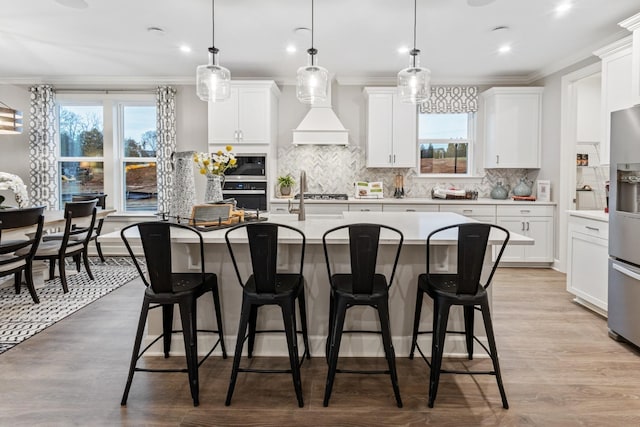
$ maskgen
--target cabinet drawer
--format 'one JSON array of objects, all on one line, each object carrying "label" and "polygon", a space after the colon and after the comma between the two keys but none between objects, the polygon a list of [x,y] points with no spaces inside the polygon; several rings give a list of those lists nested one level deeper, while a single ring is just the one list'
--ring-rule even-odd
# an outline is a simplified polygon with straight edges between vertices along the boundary
[{"label": "cabinet drawer", "polygon": [[341,214],[344,212],[349,210],[349,205],[345,203],[305,203],[305,209],[307,214]]},{"label": "cabinet drawer", "polygon": [[358,204],[349,204],[349,208],[348,210],[352,212],[382,212],[383,208],[382,204],[356,203]]},{"label": "cabinet drawer", "polygon": [[440,207],[440,212],[451,212],[470,217],[482,216],[483,217],[494,217],[496,213],[496,209],[495,206],[487,205],[459,204],[454,205],[450,204],[444,205],[443,203]]},{"label": "cabinet drawer", "polygon": [[569,219],[569,231],[572,232],[582,233],[583,234],[608,240],[608,230],[609,232],[608,222],[599,221],[580,217],[570,216]]},{"label": "cabinet drawer", "polygon": [[284,203],[271,203],[270,212],[273,213],[278,214],[289,213],[288,210],[288,204]]},{"label": "cabinet drawer", "polygon": [[539,206],[521,205],[505,206],[497,205],[497,216],[521,216],[525,217],[536,216],[553,216],[554,212],[554,206]]},{"label": "cabinet drawer", "polygon": [[438,212],[440,207],[436,204],[383,204],[383,211],[388,212]]}]

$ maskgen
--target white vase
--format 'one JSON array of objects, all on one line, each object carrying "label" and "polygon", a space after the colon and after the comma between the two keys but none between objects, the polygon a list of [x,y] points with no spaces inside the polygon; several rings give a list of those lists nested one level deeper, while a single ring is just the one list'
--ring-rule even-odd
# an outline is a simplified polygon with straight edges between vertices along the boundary
[{"label": "white vase", "polygon": [[223,198],[222,190],[223,180],[223,176],[218,175],[208,174],[207,177],[207,182],[205,194],[205,203],[213,203],[220,202]]}]

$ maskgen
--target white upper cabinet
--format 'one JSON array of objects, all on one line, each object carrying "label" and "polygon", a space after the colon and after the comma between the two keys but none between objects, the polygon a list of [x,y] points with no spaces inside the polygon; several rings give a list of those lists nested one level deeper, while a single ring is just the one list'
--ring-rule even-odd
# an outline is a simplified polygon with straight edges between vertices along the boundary
[{"label": "white upper cabinet", "polygon": [[218,145],[237,144],[268,144],[275,141],[277,134],[277,98],[280,92],[273,81],[231,81],[231,96],[227,101],[214,103],[209,101],[209,143]]},{"label": "white upper cabinet", "polygon": [[363,92],[367,100],[367,124],[366,167],[383,167],[412,168],[417,166],[417,110],[415,105],[401,102],[397,94],[397,87],[366,87]]},{"label": "white upper cabinet", "polygon": [[619,25],[633,32],[632,51],[632,77],[631,84],[632,88],[631,93],[633,106],[640,104],[640,13],[639,13],[621,22]]},{"label": "white upper cabinet", "polygon": [[485,168],[540,168],[541,160],[541,112],[543,87],[495,87],[482,93],[485,121],[484,126]]},{"label": "white upper cabinet", "polygon": [[631,36],[611,44],[593,53],[602,58],[602,89],[601,106],[602,110],[601,119],[601,132],[600,157],[602,164],[609,164],[610,152],[610,132],[611,112],[631,107],[633,105],[632,88],[632,65],[631,44],[632,39]]}]

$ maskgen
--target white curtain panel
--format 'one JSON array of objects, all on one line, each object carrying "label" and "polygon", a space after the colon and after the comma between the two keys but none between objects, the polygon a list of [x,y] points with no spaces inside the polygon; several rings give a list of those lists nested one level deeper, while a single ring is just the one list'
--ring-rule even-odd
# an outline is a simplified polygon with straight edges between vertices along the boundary
[{"label": "white curtain panel", "polygon": [[56,157],[57,151],[55,133],[56,133],[55,94],[54,88],[49,85],[38,85],[30,87],[30,123],[29,144],[30,176],[29,187],[32,206],[46,206],[46,209],[58,209],[58,171]]},{"label": "white curtain panel", "polygon": [[173,168],[171,155],[176,149],[176,118],[175,103],[176,90],[168,86],[162,86],[157,88],[157,95],[156,99],[157,111],[157,180],[158,202],[158,212],[169,212],[173,195]]}]

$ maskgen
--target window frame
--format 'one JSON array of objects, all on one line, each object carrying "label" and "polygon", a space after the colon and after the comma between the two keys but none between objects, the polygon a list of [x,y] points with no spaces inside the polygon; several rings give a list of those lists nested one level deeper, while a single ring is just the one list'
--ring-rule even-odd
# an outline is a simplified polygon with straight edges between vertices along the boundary
[{"label": "window frame", "polygon": [[[477,112],[445,113],[446,114],[467,114],[467,139],[420,139],[420,115],[434,115],[443,113],[424,113],[418,112],[418,118],[417,141],[416,146],[418,163],[416,170],[416,178],[474,178],[475,158],[475,154],[477,143],[476,133],[477,125]],[[421,151],[420,146],[431,144],[450,144],[453,143],[467,143],[467,172],[463,174],[443,173],[421,173]]]},{"label": "window frame", "polygon": [[[104,193],[110,195],[107,199],[107,205],[112,205],[119,213],[137,215],[155,213],[155,210],[141,211],[125,211],[125,190],[124,163],[152,161],[157,163],[157,156],[152,158],[144,157],[124,157],[123,145],[124,141],[124,106],[151,106],[156,107],[156,99],[154,93],[116,93],[112,94],[103,92],[95,93],[66,93],[60,90],[56,95],[56,140],[57,144],[56,153],[56,161],[59,169],[60,162],[69,161],[102,161],[104,174]],[[103,158],[91,157],[61,157],[59,107],[64,105],[70,106],[77,105],[103,105]],[[58,188],[58,197],[60,205],[62,200],[61,188]]]}]

